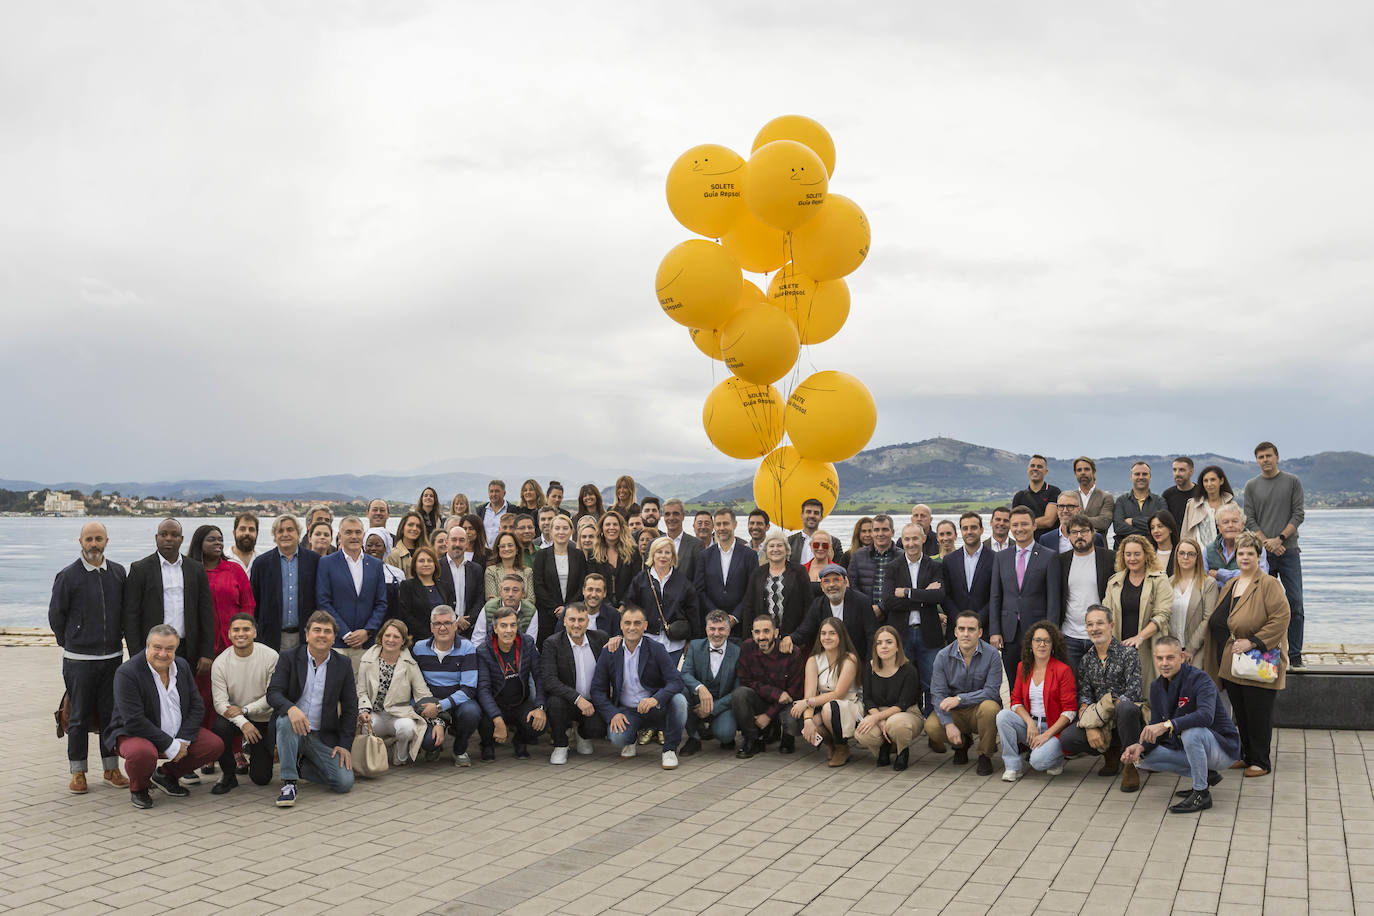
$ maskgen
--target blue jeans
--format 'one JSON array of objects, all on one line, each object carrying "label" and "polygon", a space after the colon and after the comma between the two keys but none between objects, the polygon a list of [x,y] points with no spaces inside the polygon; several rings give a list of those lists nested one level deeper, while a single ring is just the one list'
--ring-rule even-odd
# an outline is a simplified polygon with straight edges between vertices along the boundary
[{"label": "blue jeans", "polygon": [[1093,643],[1089,640],[1066,636],[1065,640],[1070,668],[1076,675],[1078,662],[1084,655],[1093,650]]},{"label": "blue jeans", "polygon": [[277,748],[280,761],[280,776],[283,781],[294,781],[303,778],[324,786],[337,793],[348,793],[354,784],[353,770],[344,768],[339,758],[331,756],[333,748],[325,744],[318,732],[312,731],[304,737],[296,734],[288,717],[280,715],[276,721]]},{"label": "blue jeans", "polygon": [[1302,654],[1304,625],[1300,548],[1288,548],[1283,555],[1267,554],[1271,574],[1280,580],[1290,606],[1290,621],[1288,629],[1288,651],[1290,662],[1300,663]]},{"label": "blue jeans", "polygon": [[[477,728],[480,720],[480,709],[477,701],[471,699],[441,713],[439,721],[446,726],[447,732],[453,736],[454,756],[466,753],[470,737]],[[423,750],[434,750],[439,749],[434,739],[432,728],[427,728],[422,744]]]},{"label": "blue jeans", "polygon": [[618,733],[609,730],[609,719],[607,723],[610,741],[614,746],[622,747],[635,741],[637,732],[642,728],[650,728],[664,731],[664,751],[676,751],[681,741],[683,730],[688,716],[688,704],[685,696],[680,693],[673,695],[668,707],[658,706],[643,715],[635,709],[621,706],[617,711],[628,719],[628,725],[626,729]]},{"label": "blue jeans", "polygon": [[737,730],[737,726],[733,710],[729,708],[721,710],[717,706],[705,720],[700,718],[694,714],[691,718],[702,738],[707,737],[707,731],[716,740],[722,743],[734,742]]},{"label": "blue jeans", "polygon": [[907,627],[904,643],[904,650],[918,672],[922,695],[921,700],[923,715],[929,716],[933,710],[933,704],[931,698],[931,686],[934,664],[941,647],[926,647],[918,626]]},{"label": "blue jeans", "polygon": [[[1018,743],[1028,741],[1028,727],[1019,714],[1011,710],[1004,709],[999,712],[996,719],[998,732],[1001,741],[1002,753],[1005,769],[1018,773],[1022,769]],[[1059,738],[1055,736],[1030,752],[1030,764],[1033,769],[1043,771],[1058,766],[1062,766],[1065,760]]]},{"label": "blue jeans", "polygon": [[1204,726],[1186,729],[1181,736],[1182,749],[1157,746],[1137,763],[1138,769],[1156,772],[1174,772],[1191,778],[1192,787],[1196,792],[1208,789],[1207,775],[1209,770],[1222,770],[1228,768],[1234,761],[1222,752],[1213,732]]}]

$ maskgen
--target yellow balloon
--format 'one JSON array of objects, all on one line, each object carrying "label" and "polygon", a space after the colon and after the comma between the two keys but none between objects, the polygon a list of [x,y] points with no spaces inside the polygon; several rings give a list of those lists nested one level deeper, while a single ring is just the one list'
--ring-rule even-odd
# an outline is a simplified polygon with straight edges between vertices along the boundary
[{"label": "yellow balloon", "polygon": [[744,206],[738,219],[720,240],[725,248],[733,254],[743,269],[751,272],[766,273],[781,267],[786,260],[784,232],[762,222]]},{"label": "yellow balloon", "polygon": [[755,385],[733,376],[714,387],[704,402],[702,418],[705,430],[713,445],[725,455],[740,459],[760,458],[776,447],[782,438],[784,405],[780,393],[771,385]]},{"label": "yellow balloon", "polygon": [[709,328],[721,326],[738,304],[743,279],[739,266],[731,254],[716,243],[702,239],[693,239],[681,243],[670,250],[660,263],[656,277],[656,287],[659,303],[665,313],[676,322],[691,328]]},{"label": "yellow balloon", "polygon": [[[700,329],[694,328],[688,330],[694,344],[701,352],[715,360],[724,360],[721,350],[720,329]],[[760,303],[768,301],[768,297],[753,282],[745,280],[742,285],[742,290],[738,307]]]},{"label": "yellow balloon", "polygon": [[784,376],[796,362],[800,344],[796,329],[782,311],[767,304],[756,304],[742,308],[734,314],[722,329],[722,351],[727,368],[742,379],[757,384],[771,384]]},{"label": "yellow balloon", "polygon": [[800,342],[808,345],[822,342],[831,338],[843,327],[850,311],[850,294],[845,280],[839,279],[818,283],[806,275],[792,272],[788,266],[774,274],[769,287],[769,297],[772,304],[785,312],[798,331]]},{"label": "yellow balloon", "polygon": [[802,115],[785,115],[774,119],[765,124],[753,141],[751,152],[772,141],[783,139],[797,141],[813,150],[823,162],[829,176],[833,176],[836,158],[835,146],[831,134],[818,122]]},{"label": "yellow balloon", "polygon": [[871,392],[858,378],[843,372],[828,370],[815,373],[800,383],[791,394],[786,407],[786,429],[792,443],[803,457],[817,461],[844,461],[859,453],[868,444],[876,427],[876,406]]},{"label": "yellow balloon", "polygon": [[722,236],[745,209],[742,198],[742,180],[745,161],[739,154],[722,145],[704,144],[693,147],[682,154],[669,169],[666,184],[667,203],[675,218],[690,231],[715,238]]},{"label": "yellow balloon", "polygon": [[756,504],[767,512],[773,521],[788,529],[801,529],[801,504],[812,497],[821,501],[824,514],[829,514],[838,499],[838,478],[833,464],[803,458],[793,446],[783,446],[766,455],[754,477],[753,491]]},{"label": "yellow balloon", "polygon": [[745,167],[744,200],[749,210],[763,222],[777,229],[788,231],[793,230],[815,216],[822,208],[828,186],[828,178],[823,161],[808,147],[794,140],[776,140],[762,146],[754,152]]},{"label": "yellow balloon", "polygon": [[819,281],[835,279],[848,275],[862,264],[869,250],[871,239],[871,231],[865,214],[852,200],[840,194],[829,194],[815,219],[809,221],[794,232],[792,238],[793,261],[798,270]]}]

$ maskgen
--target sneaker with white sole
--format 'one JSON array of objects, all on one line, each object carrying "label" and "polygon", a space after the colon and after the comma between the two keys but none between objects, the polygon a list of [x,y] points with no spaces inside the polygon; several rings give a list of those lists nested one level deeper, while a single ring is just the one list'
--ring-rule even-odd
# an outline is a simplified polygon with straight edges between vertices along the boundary
[{"label": "sneaker with white sole", "polygon": [[180,777],[181,784],[186,785],[201,785],[200,773],[193,771]]},{"label": "sneaker with white sole", "polygon": [[296,785],[293,783],[285,783],[282,786],[275,803],[277,807],[290,807],[294,806],[296,799]]},{"label": "sneaker with white sole", "polygon": [[1046,770],[1047,776],[1060,776],[1064,771],[1064,764],[1059,764]]},{"label": "sneaker with white sole", "polygon": [[460,754],[455,755],[453,761],[453,766],[464,767],[471,767],[472,763],[469,754],[465,752]]},{"label": "sneaker with white sole", "polygon": [[591,755],[594,751],[592,743],[590,740],[578,735],[575,740],[575,749],[577,754],[582,755]]},{"label": "sneaker with white sole", "polygon": [[566,747],[557,747],[553,748],[549,761],[553,765],[562,765],[567,763],[568,759],[568,748]]},{"label": "sneaker with white sole", "polygon": [[1002,781],[1010,783],[1014,783],[1022,778],[1023,773],[1019,770],[1014,770],[1006,769],[1002,776]]},{"label": "sneaker with white sole", "polygon": [[637,751],[637,747],[635,743],[629,743],[622,747],[620,754],[621,758],[631,758],[636,756]]},{"label": "sneaker with white sole", "polygon": [[676,769],[678,766],[678,759],[677,754],[673,751],[664,751],[662,754],[662,768],[666,770]]}]

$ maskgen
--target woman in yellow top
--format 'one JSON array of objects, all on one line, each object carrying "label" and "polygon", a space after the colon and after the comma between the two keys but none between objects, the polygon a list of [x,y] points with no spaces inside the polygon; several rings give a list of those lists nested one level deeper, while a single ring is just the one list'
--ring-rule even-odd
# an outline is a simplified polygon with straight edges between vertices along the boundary
[{"label": "woman in yellow top", "polygon": [[1142,685],[1149,685],[1156,677],[1153,656],[1153,641],[1156,636],[1169,635],[1174,593],[1169,579],[1160,568],[1154,547],[1143,535],[1133,534],[1122,539],[1117,548],[1116,572],[1108,581],[1102,603],[1113,611],[1115,635],[1125,645],[1137,649],[1141,663]]}]

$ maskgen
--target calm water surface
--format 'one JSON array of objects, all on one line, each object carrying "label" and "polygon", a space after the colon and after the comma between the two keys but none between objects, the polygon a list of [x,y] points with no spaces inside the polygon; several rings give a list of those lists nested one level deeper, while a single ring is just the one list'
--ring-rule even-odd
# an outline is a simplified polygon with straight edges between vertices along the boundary
[{"label": "calm water surface", "polygon": [[[1343,509],[1339,510],[1310,510],[1301,531],[1306,617],[1306,637],[1309,642],[1374,642],[1374,571],[1354,547],[1364,544],[1374,523],[1374,509]],[[0,518],[0,626],[46,626],[48,602],[55,573],[78,557],[77,540],[84,518]],[[111,533],[107,557],[124,565],[151,553],[158,518],[111,518],[103,520]],[[833,516],[822,525],[847,545],[857,516]],[[182,519],[187,539],[198,524],[215,523],[229,536],[233,520],[227,519]],[[259,549],[271,548],[271,537],[265,529],[260,538]]]}]

